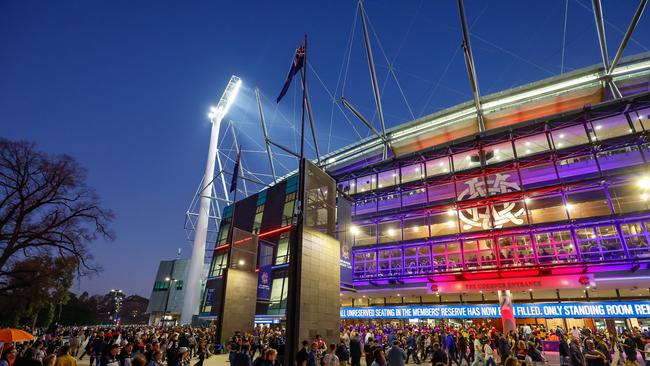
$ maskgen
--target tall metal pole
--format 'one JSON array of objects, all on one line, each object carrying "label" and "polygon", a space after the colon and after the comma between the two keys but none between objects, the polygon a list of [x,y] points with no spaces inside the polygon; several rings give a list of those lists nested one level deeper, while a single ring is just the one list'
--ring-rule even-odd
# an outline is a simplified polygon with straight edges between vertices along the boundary
[{"label": "tall metal pole", "polygon": [[[379,88],[371,45],[367,28],[365,16],[365,11],[362,0],[358,0],[358,5],[361,21],[369,69],[371,79],[373,88],[373,93],[377,109],[378,116],[380,120],[382,133],[385,141],[386,134],[385,123]],[[387,159],[388,146],[385,144],[383,152],[383,159]]]},{"label": "tall metal pole", "polygon": [[264,136],[266,150],[273,178],[274,183],[277,183],[277,179],[271,151],[268,140],[269,140],[267,127],[266,126],[265,120],[261,103],[260,94],[259,88],[255,88],[255,93],[257,105],[259,113]]},{"label": "tall metal pole", "polygon": [[485,127],[480,99],[480,93],[479,88],[470,41],[470,35],[467,24],[464,8],[463,0],[458,0],[458,5],[462,31],[463,35],[463,43],[462,45],[464,53],[464,57],[468,74],[468,76],[472,90],[473,98],[476,110],[479,132],[482,135],[485,131]]},{"label": "tall metal pole", "polygon": [[300,159],[304,158],[304,146],[305,124],[305,115],[306,95],[306,91],[304,87],[306,83],[307,54],[307,36],[305,33],[304,42],[304,51],[303,66],[301,72],[302,85],[303,85],[301,116],[301,132],[300,155]]},{"label": "tall metal pole", "polygon": [[232,76],[218,104],[210,114],[211,124],[211,134],[205,171],[202,186],[199,192],[200,205],[195,232],[185,294],[181,316],[181,324],[190,324],[193,315],[198,314],[200,302],[200,292],[209,220],[215,168],[215,161],[217,157],[220,126],[223,119],[227,113],[230,106],[235,99],[241,85],[241,81],[237,76]]},{"label": "tall metal pole", "polygon": [[648,0],[641,0],[633,17],[628,27],[614,58],[607,71],[607,75],[610,76],[617,65],[628,43],[631,36],[637,25],[639,20],[641,17],[648,2]]},{"label": "tall metal pole", "polygon": [[[307,89],[306,80],[306,76],[303,81],[303,88],[305,95],[305,106],[307,110],[312,136],[317,157],[317,160],[320,164],[320,153],[317,141],[315,128],[314,121],[313,113],[309,96]],[[308,67],[305,63],[304,68]],[[306,69],[305,72],[306,74]]]},{"label": "tall metal pole", "polygon": [[614,98],[620,98],[622,97],[621,93],[615,83],[611,79],[608,74],[609,66],[609,62],[605,30],[601,2],[600,0],[592,0],[594,15],[598,36],[601,55],[605,76],[604,82],[610,89]]}]

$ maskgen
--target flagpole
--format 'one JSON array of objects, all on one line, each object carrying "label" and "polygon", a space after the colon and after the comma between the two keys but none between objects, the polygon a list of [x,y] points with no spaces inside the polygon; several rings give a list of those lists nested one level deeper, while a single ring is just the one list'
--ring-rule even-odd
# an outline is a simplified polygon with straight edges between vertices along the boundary
[{"label": "flagpole", "polygon": [[308,62],[307,55],[307,36],[305,33],[304,40],[304,51],[303,66],[301,72],[302,84],[303,88],[301,108],[301,134],[300,157],[301,161],[304,157],[304,146],[305,124],[305,115],[306,93],[306,78],[307,60]]}]

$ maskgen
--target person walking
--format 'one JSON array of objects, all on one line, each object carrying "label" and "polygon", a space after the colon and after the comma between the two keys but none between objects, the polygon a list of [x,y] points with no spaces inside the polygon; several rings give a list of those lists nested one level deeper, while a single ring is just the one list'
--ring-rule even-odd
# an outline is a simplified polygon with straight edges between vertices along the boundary
[{"label": "person walking", "polygon": [[583,354],[580,348],[579,342],[579,338],[572,338],[569,345],[570,361],[570,366],[586,366],[586,362]]},{"label": "person walking", "polygon": [[386,355],[387,363],[391,366],[403,366],[406,364],[408,357],[404,350],[400,346],[400,341],[394,340],[392,345],[388,351]]},{"label": "person walking", "polygon": [[327,349],[323,357],[322,362],[322,366],[340,366],[339,362],[340,362],[338,357],[335,352],[336,350],[336,345],[334,344],[330,344]]},{"label": "person walking", "polygon": [[77,363],[75,358],[70,355],[71,351],[71,350],[70,346],[66,345],[65,345],[60,348],[59,353],[57,357],[55,362],[55,366],[77,366]]},{"label": "person walking", "polygon": [[[347,366],[348,363],[350,359],[350,352],[345,338],[340,338],[340,341],[336,348],[335,352],[337,357],[338,357],[340,366]],[[349,337],[347,343],[349,344]]]},{"label": "person walking", "polygon": [[360,360],[362,356],[362,351],[361,341],[359,335],[355,332],[350,340],[350,345],[349,349],[351,366],[360,366]]},{"label": "person walking", "polygon": [[416,339],[411,332],[407,338],[406,343],[407,349],[406,358],[406,362],[407,364],[411,355],[413,356],[413,359],[416,364],[420,364],[421,363],[418,357],[417,352],[417,348]]}]

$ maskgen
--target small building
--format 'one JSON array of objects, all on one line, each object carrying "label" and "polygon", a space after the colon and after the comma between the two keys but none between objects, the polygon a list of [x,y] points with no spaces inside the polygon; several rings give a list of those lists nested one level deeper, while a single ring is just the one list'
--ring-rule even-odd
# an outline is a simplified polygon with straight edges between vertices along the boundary
[{"label": "small building", "polygon": [[186,280],[188,274],[189,264],[189,259],[176,259],[174,260],[162,260],[159,265],[153,286],[147,309],[147,314],[149,314],[149,325],[173,325],[180,319],[180,315],[182,311]]}]

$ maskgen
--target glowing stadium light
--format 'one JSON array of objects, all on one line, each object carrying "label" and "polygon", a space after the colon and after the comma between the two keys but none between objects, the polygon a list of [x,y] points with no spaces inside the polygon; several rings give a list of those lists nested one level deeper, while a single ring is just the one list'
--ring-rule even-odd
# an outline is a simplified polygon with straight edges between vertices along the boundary
[{"label": "glowing stadium light", "polygon": [[236,99],[236,98],[241,87],[242,82],[240,78],[234,75],[230,79],[230,80],[216,107],[211,107],[210,119],[214,119],[216,117],[220,117],[222,118],[228,113],[229,109]]},{"label": "glowing stadium light", "polygon": [[640,198],[644,201],[647,201],[650,196],[649,197],[648,193],[643,193]]},{"label": "glowing stadium light", "polygon": [[353,235],[357,235],[359,232],[359,231],[358,227],[354,226],[352,226],[350,227],[350,231]]},{"label": "glowing stadium light", "polygon": [[650,176],[642,176],[638,182],[639,187],[643,189],[649,189],[650,187]]}]

